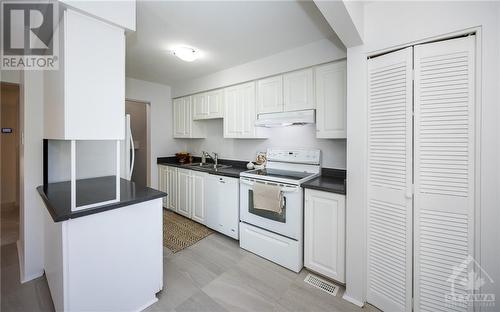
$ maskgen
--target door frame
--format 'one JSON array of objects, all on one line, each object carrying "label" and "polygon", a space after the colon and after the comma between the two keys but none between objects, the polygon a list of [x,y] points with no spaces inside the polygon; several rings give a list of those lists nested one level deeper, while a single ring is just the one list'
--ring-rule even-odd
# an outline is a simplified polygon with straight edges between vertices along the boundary
[{"label": "door frame", "polygon": [[[448,33],[383,49],[367,52],[365,54],[366,59],[384,54],[389,53],[412,46],[446,40],[470,34],[475,34],[476,38],[475,47],[476,51],[475,68],[475,123],[474,127],[475,135],[475,141],[474,188],[474,201],[475,205],[474,210],[474,259],[481,264],[481,229],[480,225],[481,219],[481,152],[482,98],[482,28],[479,26],[464,29]],[[364,266],[364,301],[366,304],[368,284],[367,282],[368,262],[367,246],[368,238],[368,230],[364,230],[364,254],[363,258]],[[364,219],[363,217],[364,228],[367,229],[368,223],[368,195],[367,190],[368,180],[363,190],[364,196]],[[365,148],[364,154],[367,155],[369,130],[367,127],[365,135],[365,140],[364,144]],[[368,170],[368,164],[366,160],[364,165],[365,179],[366,181]],[[479,310],[478,302],[474,302],[474,310]],[[365,124],[368,125],[368,116],[366,113],[365,120]],[[480,274],[482,278],[484,274],[481,270]],[[367,71],[367,62],[365,65]]]},{"label": "door frame", "polygon": [[138,100],[126,97],[124,102],[132,102],[140,104],[145,104],[146,106],[146,118],[147,146],[147,159],[146,170],[147,168],[146,185],[151,188],[151,162],[152,164],[151,157],[151,102],[142,100]]}]

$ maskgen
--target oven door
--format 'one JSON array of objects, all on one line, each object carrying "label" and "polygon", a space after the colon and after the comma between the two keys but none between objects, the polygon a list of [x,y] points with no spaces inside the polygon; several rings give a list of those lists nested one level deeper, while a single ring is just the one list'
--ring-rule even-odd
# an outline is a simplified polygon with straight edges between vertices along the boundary
[{"label": "oven door", "polygon": [[[303,195],[302,188],[297,185],[286,184],[275,182],[245,178],[240,178],[240,219],[244,222],[296,240],[302,237],[303,211]],[[283,197],[283,209],[281,214],[265,210],[256,209],[253,204],[253,187],[257,183],[262,183],[274,185],[280,185]]]}]

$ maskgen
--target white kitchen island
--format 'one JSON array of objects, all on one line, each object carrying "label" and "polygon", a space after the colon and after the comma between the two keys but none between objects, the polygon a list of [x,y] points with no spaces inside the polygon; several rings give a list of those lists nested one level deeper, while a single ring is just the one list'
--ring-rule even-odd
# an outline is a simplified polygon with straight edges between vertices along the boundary
[{"label": "white kitchen island", "polygon": [[[70,208],[69,182],[53,183],[37,188],[47,208],[45,223],[45,272],[56,311],[140,311],[157,301],[156,295],[163,287],[163,228],[162,197],[167,194],[145,187],[138,187],[132,182],[122,179],[120,187],[120,201],[113,204],[72,212]],[[103,177],[76,181],[81,195],[80,200],[84,201],[94,196],[100,197],[113,190],[115,177]]]}]

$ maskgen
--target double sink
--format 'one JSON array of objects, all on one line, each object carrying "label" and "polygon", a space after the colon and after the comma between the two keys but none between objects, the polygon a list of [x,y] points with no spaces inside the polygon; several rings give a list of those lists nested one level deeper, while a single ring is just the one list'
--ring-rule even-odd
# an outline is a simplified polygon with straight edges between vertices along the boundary
[{"label": "double sink", "polygon": [[217,171],[221,169],[224,169],[232,167],[230,165],[226,165],[218,164],[216,165],[212,163],[194,163],[190,164],[187,164],[183,166],[189,167],[193,169],[201,170],[206,171]]}]

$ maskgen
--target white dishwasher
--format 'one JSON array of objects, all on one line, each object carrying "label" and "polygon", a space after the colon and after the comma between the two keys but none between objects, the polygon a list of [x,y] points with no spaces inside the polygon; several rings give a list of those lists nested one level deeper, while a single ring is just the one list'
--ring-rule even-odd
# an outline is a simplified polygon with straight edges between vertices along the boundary
[{"label": "white dishwasher", "polygon": [[239,179],[229,177],[214,175],[210,174],[206,179],[205,185],[206,191],[205,197],[206,201],[205,205],[207,214],[206,219],[206,226],[235,239],[239,239]]}]

